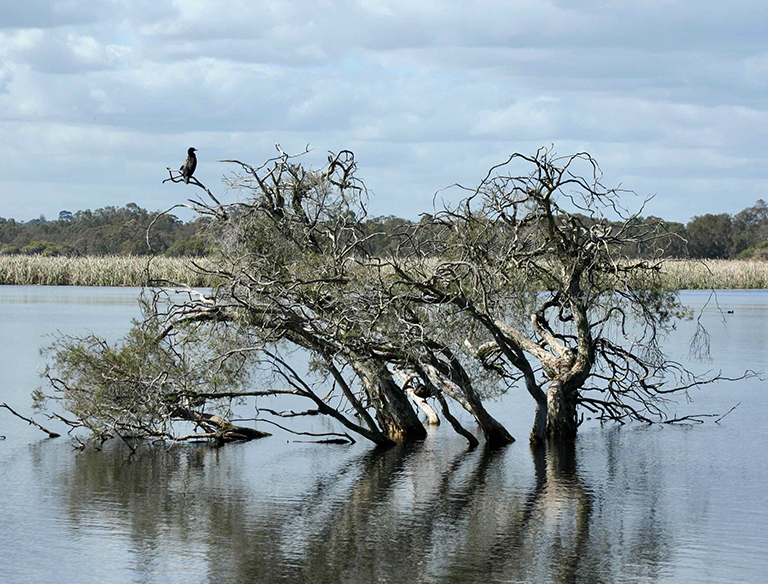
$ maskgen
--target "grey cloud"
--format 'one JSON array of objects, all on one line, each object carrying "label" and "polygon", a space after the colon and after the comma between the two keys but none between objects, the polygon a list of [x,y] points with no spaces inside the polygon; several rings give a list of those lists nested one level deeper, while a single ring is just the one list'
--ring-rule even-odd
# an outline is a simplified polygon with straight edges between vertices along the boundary
[{"label": "grey cloud", "polygon": [[154,38],[161,45],[179,40],[202,51],[214,40],[246,40],[261,39],[278,54],[290,55],[296,46],[317,46],[330,59],[342,58],[353,47],[382,51],[406,48],[448,47],[476,48],[489,47],[633,48],[660,51],[673,50],[706,51],[714,44],[728,43],[729,49],[748,53],[761,46],[768,8],[747,2],[726,5],[713,3],[646,4],[624,3],[612,8],[603,4],[570,6],[533,3],[488,2],[471,13],[450,3],[425,4],[417,2],[378,3],[378,9],[368,9],[361,3],[342,2],[330,4],[295,3],[292,10],[273,11],[268,3],[209,5],[210,9],[181,9],[177,17],[156,22],[141,29],[143,36]]},{"label": "grey cloud", "polygon": [[107,18],[114,9],[112,2],[97,0],[86,2],[79,2],[71,0],[54,1],[50,0],[23,0],[25,1],[4,2],[3,7],[3,16],[0,22],[0,29],[35,28],[50,28],[68,25],[79,25],[91,23]]},{"label": "grey cloud", "polygon": [[0,22],[0,30],[25,29],[50,29],[68,26],[87,26],[99,23],[111,23],[115,26],[120,26],[125,20],[137,24],[154,22],[162,18],[168,18],[179,13],[172,0],[23,0],[3,3],[3,16]]},{"label": "grey cloud", "polygon": [[50,30],[44,29],[25,29],[8,33],[0,33],[0,54],[4,54],[8,61],[29,66],[33,69],[42,72],[66,75],[84,72],[109,70],[128,66],[131,60],[131,51],[129,47],[101,42],[92,32],[69,27]]},{"label": "grey cloud", "polygon": [[13,72],[9,66],[4,62],[0,60],[0,94],[9,92],[8,91],[11,83],[13,79]]}]

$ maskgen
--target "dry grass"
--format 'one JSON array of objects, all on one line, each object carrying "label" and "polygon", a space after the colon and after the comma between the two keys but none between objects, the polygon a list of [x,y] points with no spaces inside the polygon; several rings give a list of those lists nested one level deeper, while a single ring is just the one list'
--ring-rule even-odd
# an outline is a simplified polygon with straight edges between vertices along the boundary
[{"label": "dry grass", "polygon": [[15,256],[0,256],[0,285],[60,285],[83,286],[143,286],[149,278],[169,280],[186,283],[196,287],[208,285],[206,278],[190,269],[190,260],[186,258],[153,258],[130,256],[81,257],[74,258],[13,255]]}]

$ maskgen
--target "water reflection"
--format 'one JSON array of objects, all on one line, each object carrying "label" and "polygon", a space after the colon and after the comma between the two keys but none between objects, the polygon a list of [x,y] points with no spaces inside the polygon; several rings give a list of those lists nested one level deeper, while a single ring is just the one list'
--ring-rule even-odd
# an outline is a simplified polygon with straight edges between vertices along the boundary
[{"label": "water reflection", "polygon": [[[254,475],[248,468],[247,451],[194,447],[143,450],[129,460],[124,448],[82,452],[60,480],[73,534],[90,527],[127,541],[134,581],[277,582],[570,582],[654,581],[664,575],[662,567],[670,562],[670,536],[657,512],[658,489],[652,484],[632,495],[644,498],[637,508],[647,510],[635,518],[616,516],[621,505],[591,488],[579,471],[579,451],[572,448],[538,448],[529,454],[533,472],[512,469],[509,452],[442,450],[430,441],[385,451],[357,452],[324,473],[308,467],[303,485],[290,484],[296,479],[264,466]],[[625,477],[626,468],[612,468],[613,446],[606,441],[608,472]],[[647,467],[643,479],[653,483],[653,467]],[[173,567],[184,565],[184,574],[174,573]]]},{"label": "water reflection", "polygon": [[[0,442],[0,505],[5,529],[0,530],[0,580],[4,583],[72,583],[365,582],[768,582],[768,508],[764,487],[768,479],[768,404],[765,381],[753,380],[694,393],[694,405],[681,404],[678,413],[724,412],[739,401],[743,405],[721,423],[692,428],[583,428],[574,451],[529,451],[521,441],[496,454],[468,452],[446,427],[418,446],[371,454],[364,446],[336,447],[288,444],[275,437],[259,444],[144,450],[132,459],[118,442],[101,452],[74,453],[64,439],[42,440],[37,430],[10,416],[0,418],[6,440]],[[135,313],[135,305],[70,302],[74,297],[105,294],[103,290],[55,290],[46,305],[42,288],[30,291],[42,301],[6,302],[20,290],[0,290],[0,322],[4,380],[2,401],[23,404],[39,381],[35,370],[44,364],[37,350],[49,342],[42,336],[56,329],[78,334],[86,327],[111,338],[119,338]],[[768,340],[768,291],[720,294],[720,306],[736,309],[724,325],[719,311],[707,309],[703,315],[712,334],[714,362],[696,365],[733,374],[765,363]],[[524,433],[532,417],[527,397],[511,394],[495,407],[505,425]],[[684,322],[668,344],[674,357],[684,360],[691,331]],[[688,301],[706,301],[689,292]]]}]

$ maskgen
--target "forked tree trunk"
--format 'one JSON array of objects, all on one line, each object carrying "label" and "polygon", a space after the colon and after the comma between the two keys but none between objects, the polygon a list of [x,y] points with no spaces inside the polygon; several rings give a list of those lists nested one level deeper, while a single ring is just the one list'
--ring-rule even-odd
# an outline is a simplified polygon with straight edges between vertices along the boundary
[{"label": "forked tree trunk", "polygon": [[426,439],[427,433],[405,394],[392,378],[391,374],[383,363],[372,361],[355,361],[353,365],[376,411],[376,420],[385,434],[394,440],[401,442]]}]

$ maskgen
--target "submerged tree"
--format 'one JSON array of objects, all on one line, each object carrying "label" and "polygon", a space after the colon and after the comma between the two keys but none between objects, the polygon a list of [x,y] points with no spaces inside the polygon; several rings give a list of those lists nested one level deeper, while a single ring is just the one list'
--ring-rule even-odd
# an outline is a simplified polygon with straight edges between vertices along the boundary
[{"label": "submerged tree", "polygon": [[[452,401],[470,413],[487,443],[494,448],[514,439],[485,409],[482,398],[521,383],[538,403],[532,439],[574,439],[580,407],[610,419],[665,420],[665,396],[702,382],[661,354],[658,341],[684,311],[675,294],[663,291],[658,277],[661,230],[619,208],[619,191],[602,187],[596,162],[586,153],[559,159],[543,148],[533,158],[517,154],[493,170],[459,205],[445,208],[396,233],[376,234],[365,224],[367,195],[351,151],[331,155],[321,169],[307,168],[283,152],[258,168],[236,160],[225,161],[237,169],[225,182],[245,195],[242,202],[223,204],[198,180],[208,199],[191,199],[185,205],[208,219],[208,242],[214,253],[203,263],[192,261],[192,266],[217,280],[210,292],[202,293],[177,282],[158,282],[144,302],[144,318],[118,346],[95,337],[56,340],[49,378],[57,401],[76,417],[68,423],[85,426],[100,436],[249,440],[262,434],[233,424],[233,402],[256,397],[260,415],[274,420],[319,415],[333,417],[346,431],[319,436],[352,440],[351,432],[382,446],[424,438],[426,431],[413,406],[416,402],[434,421],[438,418],[426,399],[434,399],[446,420],[473,446],[479,442],[450,412]],[[265,409],[262,399],[275,396],[308,400],[310,409]],[[627,261],[621,251],[641,246],[650,253],[643,261]],[[386,254],[371,255],[377,237],[388,237]],[[288,355],[301,350],[310,366],[298,367]],[[515,162],[527,166],[519,175],[507,172]],[[587,164],[587,179],[575,173],[578,163]],[[605,210],[622,219],[610,224]],[[668,389],[664,384],[671,375],[678,383]]]},{"label": "submerged tree", "polygon": [[[202,184],[212,203],[190,200],[188,206],[210,219],[209,237],[215,252],[206,263],[193,265],[219,281],[209,294],[200,294],[178,282],[160,282],[144,306],[144,319],[117,348],[97,338],[76,339],[60,338],[54,346],[50,378],[64,407],[92,430],[102,435],[177,436],[169,430],[176,421],[192,421],[203,427],[205,436],[240,436],[230,428],[212,429],[209,409],[224,421],[231,412],[231,401],[249,397],[289,396],[309,399],[311,408],[299,411],[260,408],[260,413],[282,418],[323,414],[336,419],[343,427],[380,445],[425,438],[426,431],[409,400],[409,395],[435,419],[432,408],[415,394],[427,382],[447,421],[474,446],[478,439],[462,427],[448,409],[447,392],[472,413],[490,443],[497,446],[513,440],[506,430],[486,412],[467,375],[458,385],[453,379],[463,372],[437,340],[412,333],[416,316],[403,299],[387,294],[391,272],[367,253],[366,242],[375,236],[364,231],[367,192],[355,175],[356,167],[352,152],[342,151],[319,170],[307,169],[284,153],[257,168],[238,161],[227,161],[241,169],[228,179],[229,186],[245,193],[245,201],[223,206]],[[307,372],[289,363],[285,353],[299,349],[308,355],[311,366]],[[404,371],[430,371],[419,385]]]},{"label": "submerged tree", "polygon": [[[492,169],[478,187],[472,190],[459,204],[436,213],[431,230],[433,237],[420,237],[417,232],[409,241],[418,252],[392,258],[391,264],[412,301],[451,309],[455,318],[465,320],[464,348],[487,369],[513,385],[522,384],[536,402],[537,411],[530,439],[537,443],[548,437],[572,441],[580,423],[580,407],[604,420],[672,421],[664,408],[672,395],[715,379],[700,379],[661,352],[659,342],[686,312],[676,292],[665,290],[660,273],[670,235],[663,222],[641,222],[639,213],[629,213],[621,205],[622,190],[602,186],[600,167],[587,152],[558,158],[552,151],[542,148],[533,156],[516,154]],[[647,250],[645,259],[629,259],[624,251],[641,247]]]}]

